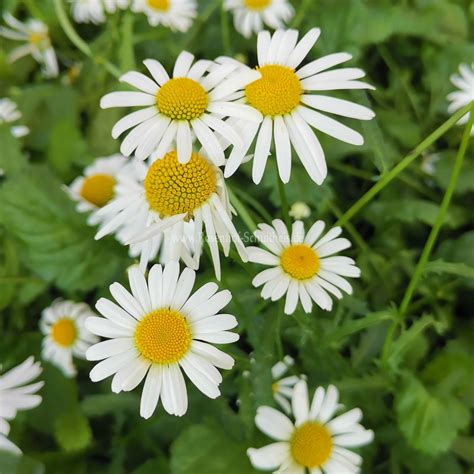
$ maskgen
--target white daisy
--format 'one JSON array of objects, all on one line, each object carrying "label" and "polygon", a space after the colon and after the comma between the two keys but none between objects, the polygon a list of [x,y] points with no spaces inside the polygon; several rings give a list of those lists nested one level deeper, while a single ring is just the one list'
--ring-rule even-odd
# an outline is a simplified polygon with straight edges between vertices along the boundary
[{"label": "white daisy", "polygon": [[30,357],[21,364],[0,376],[0,450],[6,450],[18,454],[22,452],[17,446],[7,439],[10,429],[9,423],[6,421],[14,419],[18,411],[27,410],[34,408],[40,404],[42,400],[41,396],[35,393],[45,384],[41,381],[29,385],[25,385],[32,381],[43,371],[39,362],[34,363],[34,357]]},{"label": "white daisy", "polygon": [[[22,116],[21,112],[17,109],[17,104],[8,98],[0,98],[0,124],[7,123],[11,123],[19,120]],[[27,135],[29,131],[28,127],[19,125],[10,127],[11,134],[16,137],[21,137]]]},{"label": "white daisy", "polygon": [[208,397],[215,398],[220,395],[219,386],[223,378],[216,368],[231,369],[234,363],[232,357],[211,345],[235,342],[240,337],[229,330],[238,326],[235,316],[219,313],[230,301],[231,295],[228,290],[217,292],[218,286],[214,283],[207,283],[191,295],[196,273],[187,267],[180,273],[178,262],[172,262],[164,266],[154,264],[148,275],[148,282],[136,265],[128,271],[132,295],[121,284],[115,283],[110,286],[110,290],[118,305],[103,297],[96,303],[96,308],[105,318],[89,317],[85,324],[91,332],[109,339],[93,346],[87,352],[87,360],[101,360],[90,372],[91,381],[97,382],[113,375],[112,391],[116,392],[133,390],[145,379],[141,400],[140,415],[145,418],[152,417],[161,396],[164,409],[170,414],[181,416],[187,412],[187,392],[181,368],[197,388]]},{"label": "white daisy", "polygon": [[294,360],[290,355],[286,355],[283,360],[276,363],[271,370],[273,382],[272,387],[273,396],[275,400],[285,412],[289,414],[291,411],[291,406],[289,402],[291,399],[294,385],[300,380],[300,377],[293,375],[283,377],[294,364]]},{"label": "white daisy", "polygon": [[302,67],[298,68],[319,37],[321,31],[317,28],[313,28],[298,42],[298,30],[277,30],[271,37],[268,31],[261,32],[258,36],[257,48],[258,64],[257,69],[263,76],[246,86],[243,100],[264,116],[263,121],[259,124],[254,123],[236,124],[242,131],[244,147],[234,148],[226,165],[225,177],[232,175],[240,165],[245,155],[256,137],[252,173],[254,182],[259,183],[262,178],[272,143],[274,143],[276,159],[281,180],[286,183],[290,180],[291,168],[291,148],[293,148],[310,176],[316,183],[321,184],[327,175],[327,168],[323,150],[312,127],[342,141],[356,145],[362,145],[364,140],[359,133],[314,109],[329,113],[361,120],[370,120],[375,114],[367,108],[348,101],[312,93],[318,91],[346,89],[373,89],[372,86],[356,80],[366,76],[363,70],[355,68],[344,68],[328,71],[329,69],[352,58],[349,53],[338,53],[329,55],[310,62]]},{"label": "white daisy", "polygon": [[[194,133],[210,158],[217,166],[223,165],[225,161],[223,148],[218,139],[219,136],[225,137],[235,146],[242,147],[242,141],[238,133],[222,119],[226,116],[237,116],[244,120],[259,122],[261,118],[261,113],[247,105],[233,102],[233,96],[249,83],[260,76],[258,72],[243,68],[241,64],[235,61],[218,64],[205,60],[200,60],[193,64],[194,56],[187,52],[182,52],[177,58],[171,80],[160,62],[148,58],[144,63],[154,80],[138,72],[129,72],[121,77],[121,81],[127,83],[140,90],[140,92],[111,92],[101,99],[101,108],[147,106],[124,117],[115,124],[111,134],[115,139],[127,130],[133,129],[122,142],[121,151],[123,155],[130,156],[134,151],[137,158],[146,159],[154,152],[154,156],[162,157],[176,141],[179,161],[185,163],[191,158]],[[211,73],[205,73],[212,67]]]},{"label": "white daisy", "polygon": [[247,247],[249,261],[273,267],[259,273],[253,280],[253,285],[257,287],[263,285],[261,295],[264,299],[279,300],[286,292],[285,313],[292,314],[300,300],[306,314],[312,311],[312,300],[323,309],[328,311],[332,309],[332,300],[329,293],[339,299],[343,296],[340,290],[352,294],[352,287],[343,277],[360,277],[360,271],[352,258],[341,256],[334,256],[334,254],[350,247],[351,243],[345,238],[338,238],[342,231],[341,227],[333,227],[321,238],[325,225],[321,220],[314,223],[305,235],[303,221],[297,221],[293,222],[291,238],[283,221],[275,219],[272,226],[265,224],[259,224],[258,229],[254,233],[256,237],[269,251],[256,247]]},{"label": "white daisy", "polygon": [[[225,255],[229,253],[231,240],[233,241],[242,259],[247,262],[246,250],[232,222],[232,212],[222,172],[207,159],[204,154],[193,152],[190,160],[185,164],[178,163],[177,152],[173,150],[151,164],[141,178],[137,180],[130,176],[121,175],[118,179],[115,198],[107,205],[96,212],[103,221],[96,236],[97,240],[115,231],[129,222],[133,222],[133,226],[127,225],[134,234],[129,242],[143,242],[157,237],[167,230],[174,244],[176,258],[182,258],[187,266],[198,269],[201,254],[203,225],[205,230],[215,269],[216,277],[220,280],[220,261],[218,243],[220,241]],[[186,248],[184,226],[192,218],[194,229],[192,249]]]},{"label": "white daisy", "polygon": [[[448,110],[449,113],[453,113],[474,100],[474,63],[471,63],[471,66],[462,63],[459,67],[459,74],[454,74],[450,77],[451,83],[459,89],[448,94],[447,98],[450,103]],[[468,121],[471,113],[464,115],[457,123],[464,126]],[[471,135],[474,135],[474,125],[471,129]]]},{"label": "white daisy", "polygon": [[49,361],[62,370],[65,376],[71,377],[77,373],[73,362],[73,356],[78,358],[85,359],[86,350],[93,344],[97,342],[98,338],[87,330],[84,325],[86,318],[95,314],[86,303],[76,303],[59,299],[53,302],[51,306],[43,310],[40,322],[40,329],[44,336],[42,347],[42,355],[43,359]]},{"label": "white daisy", "polygon": [[294,10],[288,0],[225,0],[224,7],[228,10],[233,11],[235,29],[245,37],[249,38],[253,32],[257,33],[263,30],[265,25],[274,29],[283,28],[286,23],[290,21],[294,14]]},{"label": "white daisy", "polygon": [[155,26],[162,25],[169,28],[173,31],[185,32],[190,28],[197,13],[197,4],[196,0],[134,0],[132,6],[132,11],[146,14],[148,21],[151,26]]},{"label": "white daisy", "polygon": [[56,77],[59,73],[56,55],[50,40],[47,25],[40,21],[35,19],[31,19],[23,23],[14,18],[11,14],[7,13],[3,16],[5,21],[10,28],[0,27],[0,36],[13,40],[26,42],[25,44],[12,50],[8,58],[11,63],[27,55],[31,55],[43,68],[43,75],[46,77]]},{"label": "white daisy", "polygon": [[[102,207],[108,203],[114,196],[114,190],[118,174],[123,171],[125,167],[130,162],[126,158],[119,154],[115,154],[108,157],[97,158],[93,163],[85,168],[82,176],[77,177],[66,190],[72,199],[77,202],[76,209],[80,213],[93,211]],[[96,223],[96,215],[91,215],[91,225]]]},{"label": "white daisy", "polygon": [[359,407],[333,418],[338,408],[338,390],[331,384],[326,391],[323,387],[317,388],[310,405],[307,384],[302,380],[295,385],[292,397],[292,408],[295,421],[294,423],[284,414],[273,408],[265,406],[258,408],[255,421],[257,426],[262,432],[277,442],[258,449],[249,448],[247,453],[253,466],[258,469],[290,474],[323,474],[359,473],[363,457],[346,448],[354,448],[366,445],[373,440],[373,431],[365,429],[359,422],[362,418],[362,413]]}]

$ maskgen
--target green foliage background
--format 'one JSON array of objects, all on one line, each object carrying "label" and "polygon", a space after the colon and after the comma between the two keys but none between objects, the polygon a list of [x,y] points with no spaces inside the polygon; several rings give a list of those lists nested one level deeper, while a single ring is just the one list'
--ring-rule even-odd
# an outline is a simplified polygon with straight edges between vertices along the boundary
[{"label": "green foliage background", "polygon": [[[78,379],[67,380],[54,368],[45,363],[43,405],[30,412],[20,413],[12,425],[11,439],[26,453],[22,459],[0,453],[0,473],[92,474],[97,473],[245,474],[253,472],[245,453],[246,447],[263,445],[268,440],[253,427],[256,406],[272,403],[270,368],[284,352],[296,358],[295,373],[306,373],[310,387],[335,383],[346,407],[361,406],[365,425],[375,431],[375,442],[362,450],[365,473],[468,473],[474,468],[474,440],[471,416],[474,405],[474,335],[472,290],[474,285],[474,237],[473,222],[474,168],[472,139],[445,223],[402,324],[397,326],[393,344],[384,343],[447,188],[462,133],[461,127],[452,127],[347,223],[345,230],[354,244],[350,252],[363,271],[352,296],[337,302],[331,314],[315,309],[311,315],[281,316],[281,305],[263,302],[250,282],[259,267],[224,258],[222,285],[235,295],[228,311],[238,316],[241,340],[230,349],[237,366],[224,376],[222,397],[212,402],[191,388],[188,414],[180,420],[159,411],[148,421],[138,418],[139,392],[112,395],[109,380],[97,385],[89,381],[90,362],[80,361]],[[178,34],[149,26],[145,17],[124,12],[109,16],[106,25],[81,25],[77,30],[93,51],[94,59],[87,58],[71,43],[59,25],[52,0],[2,0],[3,9],[24,16],[38,16],[48,23],[63,72],[58,80],[43,80],[36,64],[28,57],[10,66],[5,59],[14,42],[0,42],[0,95],[16,100],[31,134],[20,140],[13,138],[5,126],[0,129],[0,166],[5,172],[0,184],[0,361],[6,370],[32,353],[40,357],[39,317],[42,309],[58,296],[94,304],[99,297],[107,295],[110,282],[126,280],[125,269],[131,262],[125,249],[109,238],[95,243],[92,230],[61,189],[96,158],[118,152],[119,143],[111,138],[110,130],[124,110],[99,110],[99,97],[120,86],[101,64],[104,58],[123,71],[141,67],[143,58],[157,58],[169,68],[183,48],[205,58],[239,54],[255,64],[255,38],[248,41],[239,36],[217,0],[199,0],[199,17],[188,34]],[[473,27],[474,8],[470,0],[292,0],[297,12],[292,25],[304,32],[317,25],[323,32],[310,57],[346,50],[354,55],[352,63],[365,69],[377,90],[369,95],[358,90],[346,96],[374,108],[377,118],[359,127],[367,143],[358,149],[320,135],[331,172],[322,187],[311,182],[295,158],[291,182],[286,187],[287,202],[306,201],[313,211],[306,225],[319,218],[332,223],[425,137],[447,119],[445,95],[453,89],[449,77],[461,63],[474,61]],[[280,197],[274,165],[270,162],[262,185],[252,185],[248,165],[227,182],[257,223],[282,215],[287,210]],[[214,279],[211,263],[205,256],[199,274],[200,283]],[[435,158],[433,175],[423,165]],[[249,231],[244,221],[236,219],[241,232]]]}]

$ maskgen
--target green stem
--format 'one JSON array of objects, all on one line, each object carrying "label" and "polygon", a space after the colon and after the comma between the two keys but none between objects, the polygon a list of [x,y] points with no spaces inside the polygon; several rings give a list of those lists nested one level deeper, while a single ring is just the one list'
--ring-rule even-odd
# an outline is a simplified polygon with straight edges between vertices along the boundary
[{"label": "green stem", "polygon": [[277,180],[280,197],[283,217],[285,223],[289,230],[291,227],[291,223],[289,213],[289,208],[285,190],[284,187],[284,183],[280,180],[279,175],[277,169],[276,178]]},{"label": "green stem", "polygon": [[409,165],[425,150],[430,146],[453,126],[461,118],[470,110],[470,104],[467,104],[455,113],[416,147],[412,152],[407,155],[393,168],[389,172],[382,176],[380,180],[361,197],[354,205],[350,207],[338,221],[335,225],[343,226],[358,212],[366,205],[382,190]]},{"label": "green stem", "polygon": [[434,224],[408,286],[400,306],[400,317],[403,318],[407,310],[416,288],[429,258],[442,226],[458,180],[462,165],[469,141],[471,128],[474,122],[474,100],[471,107],[471,115],[466,125],[460,146],[456,158],[450,180]]},{"label": "green stem", "polygon": [[229,195],[230,202],[237,212],[239,216],[244,222],[251,232],[256,231],[257,227],[256,223],[250,215],[243,203],[240,200],[234,193],[230,187],[226,187]]},{"label": "green stem", "polygon": [[393,321],[387,333],[383,348],[382,359],[385,363],[388,357],[390,348],[396,329],[399,324],[403,323],[405,315],[417,286],[422,275],[438,236],[446,215],[447,210],[453,195],[461,169],[469,141],[471,128],[474,122],[474,101],[467,105],[471,108],[471,115],[466,125],[461,143],[457,154],[449,183],[444,196],[434,224],[422,252],[399,308],[399,317]]},{"label": "green stem", "polygon": [[306,14],[306,11],[309,7],[312,4],[313,0],[303,0],[301,5],[297,9],[297,14],[293,20],[291,24],[291,28],[298,28],[300,24],[304,18]]},{"label": "green stem", "polygon": [[89,46],[77,33],[69,20],[64,8],[62,0],[54,0],[55,11],[61,26],[64,32],[70,40],[83,54],[92,59],[98,64],[102,64],[109,73],[117,78],[121,76],[120,70],[114,65],[105,59],[100,57],[95,57]]},{"label": "green stem", "polygon": [[283,348],[281,336],[281,325],[282,317],[284,317],[284,300],[282,297],[279,303],[279,309],[277,312],[275,328],[276,338],[276,345],[278,360],[282,360],[283,358]]},{"label": "green stem", "polygon": [[273,218],[263,206],[254,198],[244,191],[234,186],[233,190],[241,199],[252,207],[260,216],[263,221],[270,223]]},{"label": "green stem", "polygon": [[230,34],[228,20],[227,16],[227,12],[223,3],[221,7],[220,16],[221,21],[221,25],[222,39],[224,52],[227,56],[231,56],[231,47]]}]

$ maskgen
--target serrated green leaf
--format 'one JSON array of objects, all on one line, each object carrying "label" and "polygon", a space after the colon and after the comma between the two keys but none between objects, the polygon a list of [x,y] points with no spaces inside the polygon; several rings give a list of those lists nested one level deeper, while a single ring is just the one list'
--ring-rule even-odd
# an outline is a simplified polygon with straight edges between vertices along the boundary
[{"label": "serrated green leaf", "polygon": [[428,391],[417,379],[409,377],[403,384],[401,388],[396,394],[395,405],[399,427],[411,446],[418,450],[432,455],[436,455],[447,451],[451,446],[460,430],[467,426],[469,422],[469,410],[454,397],[446,395],[436,395]]},{"label": "serrated green leaf", "polygon": [[[44,167],[30,166],[27,173],[5,183],[0,189],[0,221],[11,235],[15,236],[22,244],[27,258],[25,263],[38,275],[45,280],[54,282],[57,287],[66,290],[84,290],[96,287],[111,281],[123,262],[124,248],[109,242],[95,242],[93,236],[95,231],[85,224],[84,216],[78,215],[66,194],[61,188],[61,183]],[[97,256],[100,255],[100,264]]]},{"label": "serrated green leaf", "polygon": [[424,269],[424,273],[427,274],[433,273],[440,274],[449,274],[461,277],[468,278],[474,278],[474,267],[463,263],[459,263],[447,262],[441,259],[429,262],[428,262]]},{"label": "serrated green leaf", "polygon": [[231,438],[224,432],[218,428],[211,428],[204,425],[196,425],[184,431],[173,444],[171,448],[171,456],[170,467],[173,474],[194,474],[205,471],[208,474],[242,474],[254,472],[250,465],[246,453],[246,445],[237,442]]}]

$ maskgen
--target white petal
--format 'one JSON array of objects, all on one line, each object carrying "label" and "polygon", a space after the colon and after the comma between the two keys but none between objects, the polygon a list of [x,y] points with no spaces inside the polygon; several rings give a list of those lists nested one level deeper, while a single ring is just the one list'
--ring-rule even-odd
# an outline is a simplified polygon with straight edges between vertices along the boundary
[{"label": "white petal", "polygon": [[256,425],[263,433],[276,440],[281,441],[286,441],[290,439],[295,427],[288,417],[272,407],[262,406],[257,409],[255,421]]},{"label": "white petal", "polygon": [[173,78],[180,77],[186,77],[194,60],[194,55],[186,51],[182,51],[179,55],[175,63],[173,71]]},{"label": "white petal", "polygon": [[134,297],[141,305],[142,308],[148,313],[152,311],[152,306],[148,288],[144,275],[137,265],[131,266],[128,271],[128,275],[131,289]]},{"label": "white petal", "polygon": [[131,85],[136,88],[148,94],[156,95],[159,89],[158,85],[153,81],[146,76],[138,72],[131,71],[126,73],[119,78],[120,82],[124,82]]},{"label": "white petal", "polygon": [[119,137],[123,132],[153,117],[159,113],[156,107],[152,106],[153,107],[144,108],[126,115],[115,124],[112,130],[112,137],[115,139]]},{"label": "white petal", "polygon": [[268,470],[275,470],[280,466],[289,454],[290,447],[288,442],[277,442],[258,449],[250,448],[246,451],[253,466],[257,469]]},{"label": "white petal", "polygon": [[252,176],[254,183],[259,184],[263,176],[267,160],[270,153],[270,149],[273,133],[272,129],[273,125],[273,121],[270,116],[266,116],[262,124],[259,132],[257,138],[254,157],[253,161]]},{"label": "white petal", "polygon": [[106,340],[89,347],[86,354],[87,360],[91,361],[102,360],[119,354],[130,350],[133,346],[132,338],[131,337],[127,338],[119,338]]},{"label": "white petal", "polygon": [[291,399],[293,412],[295,419],[295,425],[298,426],[309,420],[308,419],[309,415],[309,402],[308,389],[306,381],[300,380],[294,387],[293,391],[292,400]]},{"label": "white petal", "polygon": [[300,100],[305,104],[322,111],[342,116],[362,120],[369,120],[376,116],[374,112],[368,108],[349,101],[322,95],[303,95]]},{"label": "white petal", "polygon": [[230,370],[234,365],[234,359],[230,356],[224,352],[211,345],[197,340],[193,340],[191,348],[192,352],[197,354],[209,361],[212,364],[219,368]]},{"label": "white petal", "polygon": [[103,109],[117,107],[151,106],[156,104],[156,100],[154,96],[146,93],[140,92],[129,92],[119,91],[107,94],[101,98],[100,103],[100,107]]},{"label": "white petal", "polygon": [[320,35],[321,31],[319,28],[312,28],[299,42],[291,54],[288,62],[288,66],[294,69],[296,69],[300,63],[301,63],[312,48],[318,39]]},{"label": "white petal", "polygon": [[141,399],[140,410],[140,414],[143,418],[148,419],[153,415],[158,403],[160,395],[162,383],[162,368],[159,364],[151,366],[145,381]]},{"label": "white petal", "polygon": [[338,401],[339,395],[338,390],[333,385],[329,385],[326,392],[325,397],[320,410],[318,417],[318,421],[324,424],[332,417],[336,410],[338,405]]},{"label": "white petal", "polygon": [[340,435],[333,437],[334,444],[339,446],[346,447],[358,447],[363,446],[369,443],[373,440],[374,434],[372,430],[366,430],[360,432],[345,434]]},{"label": "white petal", "polygon": [[120,305],[123,308],[130,314],[137,319],[141,319],[141,317],[147,312],[141,305],[121,284],[117,283],[113,283],[109,288],[111,293],[114,298]]},{"label": "white petal", "polygon": [[313,61],[312,61],[301,68],[296,73],[299,79],[303,79],[313,75],[349,60],[352,58],[352,55],[348,53],[343,52],[341,53],[336,53],[325,56]]},{"label": "white petal", "polygon": [[168,74],[160,62],[152,59],[147,59],[143,61],[143,62],[153,77],[156,82],[161,86],[165,83],[170,79]]},{"label": "white petal", "polygon": [[274,134],[276,157],[280,178],[284,183],[288,183],[291,175],[291,147],[289,135],[287,128],[283,119],[280,115],[279,116],[274,117]]},{"label": "white petal", "polygon": [[177,140],[177,155],[179,163],[186,163],[190,160],[192,152],[192,139],[190,127],[187,121],[182,120],[178,122],[177,135],[176,142]]}]

